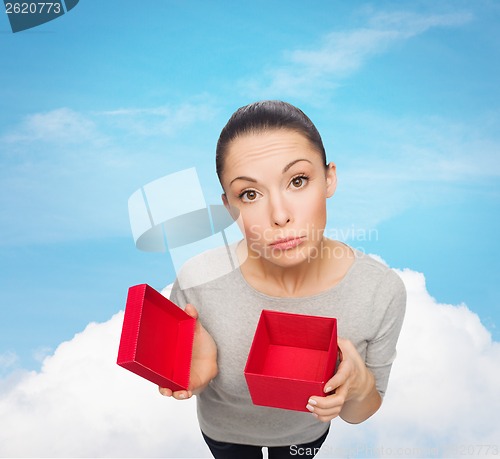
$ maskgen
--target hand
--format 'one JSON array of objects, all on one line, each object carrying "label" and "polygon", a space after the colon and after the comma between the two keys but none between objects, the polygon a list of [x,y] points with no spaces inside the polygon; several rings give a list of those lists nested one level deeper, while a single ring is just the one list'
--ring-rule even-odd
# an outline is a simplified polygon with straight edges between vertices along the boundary
[{"label": "hand", "polygon": [[196,320],[194,339],[192,354],[189,385],[188,390],[184,390],[172,392],[169,388],[159,388],[160,393],[165,396],[172,396],[178,400],[188,399],[194,394],[200,393],[218,373],[217,360],[217,348],[215,342],[211,336],[202,325],[198,318],[198,313],[193,305],[187,304],[184,311]]},{"label": "hand", "polygon": [[324,385],[324,392],[332,394],[324,397],[312,396],[308,402],[307,408],[319,421],[328,422],[340,415],[345,421],[353,423],[362,422],[379,409],[381,402],[381,398],[375,387],[375,380],[372,373],[368,370],[363,360],[352,343],[346,339],[338,338],[338,344],[340,355],[340,362],[336,374]]}]

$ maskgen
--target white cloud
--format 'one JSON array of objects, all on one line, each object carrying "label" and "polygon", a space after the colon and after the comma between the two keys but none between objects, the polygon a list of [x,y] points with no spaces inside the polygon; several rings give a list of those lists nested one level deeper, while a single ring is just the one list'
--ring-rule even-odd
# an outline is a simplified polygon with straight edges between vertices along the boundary
[{"label": "white cloud", "polygon": [[216,116],[217,110],[211,102],[194,103],[186,102],[177,106],[173,106],[167,105],[149,108],[126,108],[100,112],[97,115],[103,116],[114,126],[127,131],[130,134],[145,136],[171,136],[177,133],[179,130],[187,128],[196,123],[209,121]]},{"label": "white cloud", "polygon": [[65,144],[69,143],[94,142],[99,137],[95,123],[87,116],[66,107],[62,107],[51,111],[27,115],[12,131],[3,135],[1,140],[7,143],[26,142],[40,142],[61,143]]},{"label": "white cloud", "polygon": [[0,435],[0,456],[5,457],[208,457],[197,427],[194,400],[182,403],[160,396],[156,386],[115,365],[123,313],[119,313],[105,323],[92,323],[70,341],[61,344],[51,356],[46,358],[40,372],[24,373],[0,385],[0,416],[3,420]]},{"label": "white cloud", "polygon": [[[500,343],[492,341],[490,334],[481,323],[479,317],[462,304],[457,306],[438,303],[426,290],[424,274],[406,269],[398,272],[404,281],[408,292],[407,313],[398,345],[398,357],[393,367],[389,388],[381,410],[370,420],[357,426],[348,426],[342,423],[335,423],[339,431],[328,440],[326,449],[336,453],[333,457],[341,457],[347,450],[354,457],[464,457],[478,455],[477,445],[498,445],[500,429],[497,419],[497,409],[500,404],[498,389],[500,381]],[[343,451],[337,448],[341,437]],[[494,455],[494,449],[490,448],[489,454]]]},{"label": "white cloud", "polygon": [[435,27],[445,27],[458,26],[470,21],[473,17],[467,13],[434,14],[426,15],[408,12],[394,12],[390,13],[378,13],[373,15],[366,26],[341,32],[335,32],[325,35],[317,49],[296,49],[285,53],[283,64],[270,68],[264,78],[260,78],[244,81],[243,86],[255,97],[256,92],[261,97],[291,97],[308,100],[318,94],[324,95],[324,90],[335,88],[341,79],[347,77],[364,65],[369,58],[385,51],[392,46]]},{"label": "white cloud", "polygon": [[52,354],[53,350],[53,349],[47,346],[42,346],[40,347],[35,349],[32,354],[35,361],[42,363],[45,359],[47,357]]},{"label": "white cloud", "polygon": [[[379,113],[358,113],[346,114],[344,122],[355,125],[366,134],[366,143],[362,143],[358,140],[355,148],[362,148],[365,154],[362,161],[355,152],[346,152],[346,161],[348,165],[361,171],[365,174],[364,178],[378,178],[382,180],[394,179],[410,182],[423,182],[438,181],[451,183],[500,177],[500,164],[497,159],[500,151],[500,140],[497,127],[500,120],[500,113],[493,113],[478,117],[470,121],[459,121],[438,116],[422,116],[418,118],[406,117],[393,117]],[[369,167],[359,168],[367,158],[374,160]]]},{"label": "white cloud", "polygon": [[466,123],[435,116],[415,118],[410,116],[397,118],[378,113],[359,112],[351,113],[344,112],[340,129],[363,132],[363,136],[347,138],[343,144],[334,145],[328,153],[328,159],[337,163],[338,183],[337,191],[331,202],[335,205],[333,226],[347,226],[352,223],[372,228],[413,206],[444,204],[455,201],[473,190],[479,198],[495,192],[500,174],[500,140],[496,127],[500,118],[498,114],[491,113]]},{"label": "white cloud", "polygon": [[[481,323],[479,317],[462,304],[457,306],[439,303],[426,292],[424,275],[405,269],[401,274],[408,288],[410,303],[404,331],[399,347],[401,360],[396,366],[393,377],[393,389],[388,407],[380,416],[384,421],[394,423],[409,440],[417,436],[433,436],[447,441],[450,435],[458,442],[489,443],[500,437],[500,426],[496,420],[495,412],[500,403],[498,388],[500,381],[500,343],[492,341],[491,335]],[[408,406],[407,411],[398,409],[404,404]]]},{"label": "white cloud", "polygon": [[[2,210],[0,232],[0,246],[36,243],[46,243],[130,234],[126,203],[128,197],[139,187],[178,168],[192,167],[194,161],[201,167],[211,159],[199,145],[205,138],[203,130],[213,119],[215,111],[207,100],[169,107],[159,107],[147,110],[125,109],[112,111],[106,114],[91,112],[80,112],[67,108],[60,108],[47,112],[30,114],[14,126],[0,134],[0,206]],[[176,133],[195,124],[196,135],[181,139],[183,144],[176,143]],[[148,138],[137,135],[142,131]]]},{"label": "white cloud", "polygon": [[5,351],[7,352],[0,353],[0,373],[11,367],[18,361],[18,357],[16,353],[12,351]]},{"label": "white cloud", "polygon": [[[61,344],[52,355],[45,359],[41,371],[20,374],[0,384],[0,418],[5,420],[0,431],[0,456],[99,457],[103,456],[168,457],[209,457],[197,425],[194,401],[179,402],[161,397],[154,385],[119,367],[115,363],[123,314],[119,312],[106,323],[92,323],[70,341]],[[359,457],[390,456],[389,449],[394,457],[457,457],[467,445],[498,445],[500,426],[497,421],[497,411],[500,401],[498,390],[500,379],[500,343],[494,341],[477,316],[464,305],[456,306],[438,303],[426,290],[424,275],[407,269],[400,272],[408,291],[407,315],[398,347],[398,358],[394,365],[388,392],[382,408],[371,420],[355,426],[336,420],[320,457]]]}]

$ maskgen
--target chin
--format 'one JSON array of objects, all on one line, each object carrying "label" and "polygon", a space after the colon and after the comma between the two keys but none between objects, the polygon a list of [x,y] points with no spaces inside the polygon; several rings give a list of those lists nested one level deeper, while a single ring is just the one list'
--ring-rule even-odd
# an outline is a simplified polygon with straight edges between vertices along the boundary
[{"label": "chin", "polygon": [[302,250],[287,251],[283,251],[278,253],[271,254],[267,254],[267,256],[262,256],[266,261],[280,267],[286,268],[290,268],[301,264],[310,262],[310,258],[308,255],[307,250],[302,249]]}]

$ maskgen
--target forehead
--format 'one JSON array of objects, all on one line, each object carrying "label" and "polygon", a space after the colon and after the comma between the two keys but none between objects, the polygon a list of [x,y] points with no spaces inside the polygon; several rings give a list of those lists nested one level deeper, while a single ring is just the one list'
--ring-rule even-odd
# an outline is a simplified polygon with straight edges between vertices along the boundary
[{"label": "forehead", "polygon": [[257,167],[277,165],[282,163],[291,161],[300,157],[321,164],[321,160],[320,155],[307,138],[302,134],[292,130],[285,129],[281,129],[244,134],[234,139],[229,145],[226,154],[224,169],[224,174],[228,177],[233,174],[239,174],[246,169]]}]

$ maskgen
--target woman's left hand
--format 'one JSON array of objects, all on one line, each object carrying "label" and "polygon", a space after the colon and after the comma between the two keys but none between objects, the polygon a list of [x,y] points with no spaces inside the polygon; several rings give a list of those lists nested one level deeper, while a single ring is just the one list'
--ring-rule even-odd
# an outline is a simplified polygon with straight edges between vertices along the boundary
[{"label": "woman's left hand", "polygon": [[336,374],[324,385],[324,393],[331,394],[324,397],[311,396],[306,407],[319,421],[328,422],[340,415],[345,421],[353,423],[362,422],[374,413],[380,407],[381,399],[375,387],[375,380],[372,373],[368,370],[363,360],[352,343],[348,339],[338,338],[338,344],[340,355],[340,362]]}]

